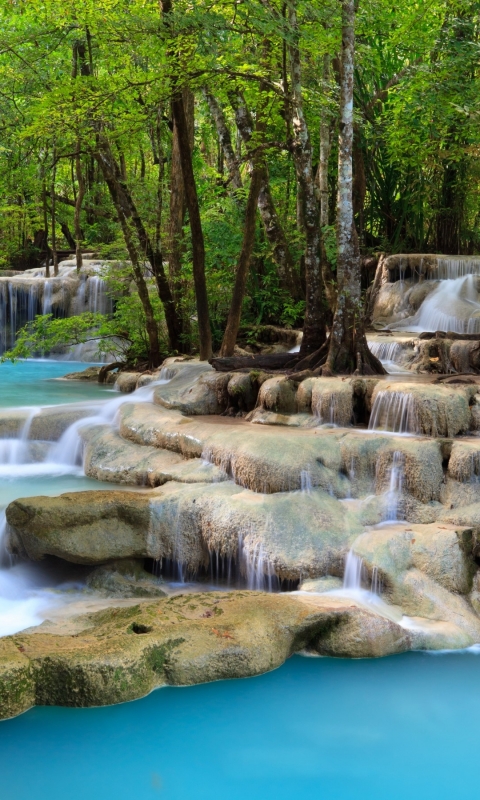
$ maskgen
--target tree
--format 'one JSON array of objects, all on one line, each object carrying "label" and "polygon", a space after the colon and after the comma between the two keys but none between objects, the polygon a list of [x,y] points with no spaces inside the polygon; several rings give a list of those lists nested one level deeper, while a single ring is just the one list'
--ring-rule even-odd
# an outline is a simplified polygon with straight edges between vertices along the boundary
[{"label": "tree", "polygon": [[357,234],[355,229],[353,207],[353,136],[354,128],[353,105],[355,40],[354,28],[355,18],[355,0],[342,0],[342,37],[340,115],[338,157],[337,253],[337,278],[338,284],[337,305],[330,334],[328,354],[323,371],[324,375],[336,372],[354,372],[358,374],[385,373],[384,369],[376,357],[369,350],[363,326],[363,313],[361,293],[360,258]]}]

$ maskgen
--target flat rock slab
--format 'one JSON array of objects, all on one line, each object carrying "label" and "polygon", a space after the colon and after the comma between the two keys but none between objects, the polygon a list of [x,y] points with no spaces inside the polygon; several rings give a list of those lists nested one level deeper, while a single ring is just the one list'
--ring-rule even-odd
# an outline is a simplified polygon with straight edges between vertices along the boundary
[{"label": "flat rock slab", "polygon": [[[380,656],[410,650],[415,641],[411,634],[400,626],[345,599],[324,597],[306,598],[248,592],[214,593],[184,594],[171,598],[106,609],[83,616],[75,634],[66,634],[60,624],[57,629],[49,623],[33,632],[25,632],[0,639],[0,716],[7,719],[36,705],[99,706],[134,700],[163,685],[190,685],[214,680],[253,676],[277,668],[293,653],[308,647],[314,652],[336,655]],[[358,641],[359,630],[363,641]]]}]

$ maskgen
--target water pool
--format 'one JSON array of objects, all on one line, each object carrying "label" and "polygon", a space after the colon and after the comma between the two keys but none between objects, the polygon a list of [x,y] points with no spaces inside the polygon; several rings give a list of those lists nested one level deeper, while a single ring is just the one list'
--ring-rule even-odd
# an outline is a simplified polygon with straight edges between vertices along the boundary
[{"label": "water pool", "polygon": [[87,363],[44,360],[28,360],[15,363],[5,362],[0,364],[0,408],[33,405],[37,406],[53,404],[69,403],[87,400],[112,398],[112,386],[106,387],[94,382],[68,381],[53,380],[69,373],[83,370],[92,365]]},{"label": "water pool", "polygon": [[429,655],[417,653],[376,660],[337,660],[294,657],[281,669],[258,678],[159,690],[142,700],[114,707],[89,709],[37,708],[16,719],[0,723],[0,769],[3,800],[155,800],[291,800],[295,797],[319,800],[439,800],[477,796],[477,721],[480,710],[480,696],[477,690],[480,661],[472,654]]}]

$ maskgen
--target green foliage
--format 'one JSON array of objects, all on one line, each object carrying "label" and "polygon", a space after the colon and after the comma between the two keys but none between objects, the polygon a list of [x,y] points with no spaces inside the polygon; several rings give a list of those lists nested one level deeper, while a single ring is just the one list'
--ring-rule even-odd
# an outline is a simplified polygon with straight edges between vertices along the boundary
[{"label": "green foliage", "polygon": [[[117,262],[105,273],[116,306],[112,318],[93,321],[82,315],[73,321],[38,318],[30,329],[22,331],[12,358],[92,338],[132,361],[148,357],[145,314],[134,283],[123,232],[98,162],[98,134],[105,136],[122,170],[122,175],[151,240],[162,249],[167,273],[170,247],[169,208],[173,158],[171,107],[173,51],[182,81],[195,95],[194,166],[206,247],[206,275],[214,344],[218,348],[225,328],[243,233],[244,208],[249,186],[249,163],[254,149],[261,146],[268,169],[270,190],[294,260],[298,283],[303,242],[297,211],[298,188],[292,158],[292,133],[287,113],[291,80],[288,49],[293,37],[280,0],[239,2],[174,0],[169,26],[162,19],[157,0],[16,0],[0,0],[0,268],[32,266],[37,255],[32,241],[46,225],[52,242],[52,195],[56,205],[55,231],[58,249],[68,249],[67,233],[74,235],[74,206],[79,188],[75,159],[77,148],[86,191],[80,218],[82,248]],[[480,250],[480,168],[478,2],[426,0],[395,5],[379,0],[358,6],[355,84],[355,171],[357,198],[356,221],[361,251],[430,250],[446,246],[441,230],[454,227],[458,250],[472,253]],[[330,223],[322,230],[326,254],[334,273],[336,268],[335,207],[339,88],[334,68],[324,77],[324,54],[337,57],[341,36],[339,4],[329,0],[298,0],[303,98],[315,164],[318,158],[320,118],[330,121],[332,147],[329,165]],[[241,322],[248,327],[261,324],[301,325],[304,303],[287,295],[263,229],[258,225]],[[182,241],[182,271],[169,279],[184,323],[184,342],[187,352],[197,347],[196,312],[189,227],[186,216]],[[223,107],[244,187],[233,193],[223,152],[202,91],[206,86]],[[241,93],[254,119],[262,108],[265,131],[245,145],[237,135],[231,101],[234,93]],[[164,315],[155,282],[146,268],[148,289],[164,352],[168,352]],[[140,262],[146,256],[136,231],[132,231]],[[80,43],[83,54],[72,73],[72,54]]]}]

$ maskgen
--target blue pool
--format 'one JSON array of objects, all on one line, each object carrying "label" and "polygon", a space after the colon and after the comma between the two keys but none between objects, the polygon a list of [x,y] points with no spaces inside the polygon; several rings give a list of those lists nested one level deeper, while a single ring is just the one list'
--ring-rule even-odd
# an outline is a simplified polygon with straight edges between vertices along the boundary
[{"label": "blue pool", "polygon": [[283,668],[262,677],[183,688],[164,688],[137,702],[114,707],[90,709],[38,708],[16,719],[0,723],[0,783],[2,800],[227,800],[427,800],[451,800],[478,796],[478,721],[480,717],[479,656],[467,653],[443,655],[409,654],[385,659],[355,661],[293,657]]},{"label": "blue pool", "polygon": [[86,400],[111,398],[112,385],[106,387],[94,382],[68,381],[53,380],[69,373],[81,371],[92,365],[81,362],[76,362],[45,360],[30,360],[13,363],[9,362],[0,363],[0,408],[33,405],[39,406],[44,405],[76,402]]}]

